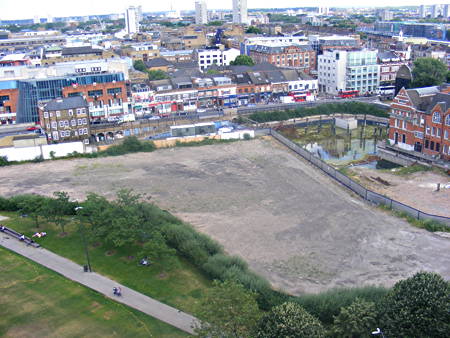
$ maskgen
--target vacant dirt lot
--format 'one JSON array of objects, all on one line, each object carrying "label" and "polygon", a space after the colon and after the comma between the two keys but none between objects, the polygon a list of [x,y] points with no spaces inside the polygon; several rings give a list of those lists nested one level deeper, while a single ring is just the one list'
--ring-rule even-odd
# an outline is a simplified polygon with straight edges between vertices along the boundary
[{"label": "vacant dirt lot", "polygon": [[368,206],[272,140],[256,140],[223,145],[169,149],[147,154],[139,154],[91,160],[85,159],[5,167],[0,169],[0,195],[9,195],[32,192],[50,195],[53,191],[62,190],[69,191],[74,198],[81,198],[90,190],[113,197],[115,190],[125,186],[149,194],[158,205],[169,210],[219,241],[229,253],[242,256],[254,270],[268,278],[274,286],[292,293],[317,292],[337,286],[355,286],[371,284],[390,285],[420,270],[436,271],[450,280],[450,240],[410,226],[405,222]]},{"label": "vacant dirt lot", "polygon": [[[437,173],[432,171],[424,172],[418,172],[404,176],[397,175],[392,172],[370,169],[362,167],[354,167],[352,170],[357,174],[359,179],[364,186],[379,193],[428,213],[443,216],[450,217],[450,177],[446,175]],[[390,185],[383,184],[375,180],[375,178],[379,177]],[[437,191],[437,184],[440,183],[441,190]]]}]

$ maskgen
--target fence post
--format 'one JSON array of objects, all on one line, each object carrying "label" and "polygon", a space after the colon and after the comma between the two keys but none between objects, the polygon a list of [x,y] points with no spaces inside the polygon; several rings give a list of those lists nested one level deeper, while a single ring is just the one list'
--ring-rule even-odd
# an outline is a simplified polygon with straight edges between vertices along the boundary
[{"label": "fence post", "polygon": [[421,211],[417,210],[417,219],[420,220],[420,212]]},{"label": "fence post", "polygon": [[368,200],[368,189],[365,189],[365,200]]}]

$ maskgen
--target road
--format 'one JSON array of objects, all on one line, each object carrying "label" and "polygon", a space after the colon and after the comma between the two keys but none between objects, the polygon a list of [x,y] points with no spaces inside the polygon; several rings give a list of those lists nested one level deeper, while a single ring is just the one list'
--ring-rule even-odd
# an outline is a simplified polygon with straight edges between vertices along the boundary
[{"label": "road", "polygon": [[[84,273],[81,266],[67,259],[53,253],[43,248],[35,248],[24,243],[3,233],[0,233],[0,245],[41,265],[102,294],[109,298],[138,310],[188,333],[193,334],[192,325],[199,322],[196,318],[188,314],[148,297],[114,281],[94,272],[88,273]],[[113,287],[120,287],[122,291],[122,297],[114,296],[112,292]]]}]

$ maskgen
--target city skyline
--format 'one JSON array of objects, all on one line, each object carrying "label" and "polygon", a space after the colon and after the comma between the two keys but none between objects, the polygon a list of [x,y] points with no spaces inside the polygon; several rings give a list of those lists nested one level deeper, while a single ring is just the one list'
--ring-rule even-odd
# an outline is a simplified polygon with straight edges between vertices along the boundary
[{"label": "city skyline", "polygon": [[[30,1],[30,5],[18,6],[12,2],[8,1],[0,3],[0,20],[10,20],[31,19],[38,15],[41,19],[50,16],[54,17],[81,16],[109,14],[123,14],[128,6],[142,6],[143,12],[169,11],[170,9],[189,10],[195,11],[195,0],[188,2],[181,0],[174,0],[167,2],[150,4],[146,1],[142,0],[138,0],[125,2],[113,1],[101,1],[93,2],[85,0],[80,0],[75,3],[58,3],[48,0],[42,0],[38,4]],[[446,1],[402,0],[397,1],[394,6],[391,1],[384,0],[378,1],[363,0],[358,2],[358,6],[354,6],[354,2],[349,0],[342,0],[339,7],[389,7],[412,6],[440,4],[445,4],[449,2]],[[279,0],[276,8],[305,7],[312,7],[325,6],[332,7],[336,3],[328,0],[316,1],[305,1],[300,4],[296,1],[290,0]],[[213,0],[206,0],[208,10],[221,9],[232,10],[232,0],[227,1]],[[248,0],[248,9],[261,8],[274,8],[273,3],[266,0]]]}]

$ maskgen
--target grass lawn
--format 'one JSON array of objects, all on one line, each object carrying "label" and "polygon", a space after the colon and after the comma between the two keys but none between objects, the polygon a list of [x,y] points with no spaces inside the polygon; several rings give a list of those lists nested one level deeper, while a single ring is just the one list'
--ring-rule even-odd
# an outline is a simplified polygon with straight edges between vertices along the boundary
[{"label": "grass lawn", "polygon": [[[196,305],[204,294],[205,290],[210,287],[211,282],[198,271],[195,267],[185,260],[181,259],[181,266],[166,272],[162,265],[155,262],[149,268],[138,265],[140,259],[139,255],[140,247],[136,244],[132,246],[115,249],[94,243],[89,243],[89,251],[93,270],[135,290],[188,313],[195,314]],[[43,238],[35,240],[45,248],[82,265],[86,263],[81,237],[76,224],[68,224],[65,229],[68,235],[60,236],[60,229],[53,225],[42,221],[38,231],[46,231],[48,235]],[[22,218],[15,213],[1,211],[1,215],[11,217],[3,223],[7,226],[30,236],[37,231],[30,217]]]},{"label": "grass lawn", "polygon": [[154,337],[187,337],[188,335],[171,326],[119,303],[113,301],[96,292],[69,280],[31,261],[4,249],[0,249],[0,337],[7,337]]}]

